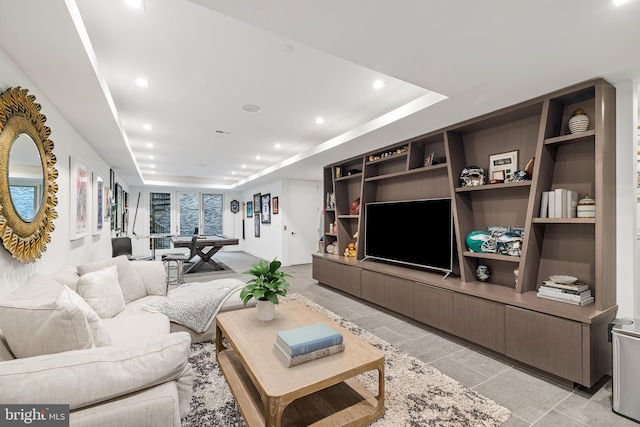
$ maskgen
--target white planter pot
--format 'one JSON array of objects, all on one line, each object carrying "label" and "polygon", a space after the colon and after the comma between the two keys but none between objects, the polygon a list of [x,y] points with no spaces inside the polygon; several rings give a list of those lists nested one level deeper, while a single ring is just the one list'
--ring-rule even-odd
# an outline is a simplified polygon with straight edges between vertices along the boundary
[{"label": "white planter pot", "polygon": [[274,319],[275,315],[275,305],[269,301],[265,301],[257,300],[257,316],[258,320],[265,321],[269,321]]}]

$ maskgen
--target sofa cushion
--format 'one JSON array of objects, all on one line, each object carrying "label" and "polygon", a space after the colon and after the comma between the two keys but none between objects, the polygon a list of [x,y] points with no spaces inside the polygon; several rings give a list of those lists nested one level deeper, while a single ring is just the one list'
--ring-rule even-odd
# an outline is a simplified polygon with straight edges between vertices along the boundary
[{"label": "sofa cushion", "polygon": [[0,374],[0,401],[4,404],[28,404],[34,402],[46,402],[50,404],[67,404],[73,410],[113,399],[170,381],[182,382],[186,385],[181,402],[189,403],[191,396],[193,372],[188,362],[188,355],[191,342],[188,333],[178,333],[143,340],[133,345],[121,346],[111,346],[69,353],[61,357],[57,355],[44,355],[33,358],[11,360],[2,363]]},{"label": "sofa cushion", "polygon": [[65,285],[63,290],[58,297],[58,301],[74,305],[81,309],[87,319],[89,326],[91,330],[95,346],[100,347],[112,345],[112,341],[110,336],[101,319],[95,311],[82,297]]},{"label": "sofa cushion", "polygon": [[143,262],[132,262],[130,263],[142,279],[147,291],[147,295],[166,295],[166,273],[162,261],[145,261]]},{"label": "sofa cushion", "polygon": [[72,350],[88,349],[95,347],[92,333],[86,317],[80,308],[59,298],[64,289],[63,285],[50,278],[40,274],[35,274],[0,303],[0,327],[13,354],[18,358],[23,358]]},{"label": "sofa cushion", "polygon": [[52,274],[52,278],[62,285],[66,285],[72,290],[77,292],[77,282],[80,276],[77,272],[77,268],[73,266],[67,265],[60,268]]},{"label": "sofa cushion", "polygon": [[113,317],[125,308],[125,300],[121,289],[118,283],[118,268],[114,265],[103,269],[86,273],[82,275],[78,281],[77,287],[79,295],[91,306],[100,317],[105,318]]},{"label": "sofa cushion", "polygon": [[117,257],[82,265],[77,267],[78,273],[82,276],[88,273],[104,269],[104,268],[115,265],[117,269],[118,282],[123,294],[126,304],[147,295],[147,291],[144,283],[142,279],[132,266],[132,262],[128,260],[127,256],[122,255]]},{"label": "sofa cushion", "polygon": [[112,318],[104,319],[104,326],[109,333],[114,345],[131,345],[146,339],[165,336],[170,333],[170,323],[168,317],[160,313],[154,313],[143,311],[138,311],[138,313],[130,313],[126,315],[118,315]]}]

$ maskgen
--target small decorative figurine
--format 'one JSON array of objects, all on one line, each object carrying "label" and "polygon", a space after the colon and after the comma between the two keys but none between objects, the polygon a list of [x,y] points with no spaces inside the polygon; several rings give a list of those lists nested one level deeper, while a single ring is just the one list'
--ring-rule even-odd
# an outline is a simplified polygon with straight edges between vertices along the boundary
[{"label": "small decorative figurine", "polygon": [[476,275],[478,279],[479,280],[484,282],[485,281],[489,279],[490,275],[490,272],[489,267],[483,264],[479,264],[476,270]]},{"label": "small decorative figurine", "polygon": [[486,182],[486,175],[484,169],[477,166],[468,166],[461,171],[460,180],[460,185],[463,187],[475,186],[484,185]]}]

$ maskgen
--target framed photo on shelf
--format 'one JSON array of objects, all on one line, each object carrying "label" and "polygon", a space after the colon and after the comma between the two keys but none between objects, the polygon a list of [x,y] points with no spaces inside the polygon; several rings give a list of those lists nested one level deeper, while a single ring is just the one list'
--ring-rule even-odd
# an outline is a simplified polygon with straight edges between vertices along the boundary
[{"label": "framed photo on shelf", "polygon": [[251,201],[247,202],[246,203],[246,214],[247,218],[252,218],[253,216],[253,202]]},{"label": "framed photo on shelf", "polygon": [[88,213],[89,209],[88,203],[89,181],[88,165],[76,157],[70,156],[70,181],[71,207],[72,211],[71,218],[71,240],[75,240],[84,236],[88,233],[89,221]]},{"label": "framed photo on shelf", "polygon": [[261,195],[261,222],[267,224],[271,224],[271,200],[270,193],[266,193]]},{"label": "framed photo on shelf", "polygon": [[272,212],[274,215],[279,213],[279,199],[277,196],[272,198]]},{"label": "framed photo on shelf", "polygon": [[495,176],[502,176],[501,171],[504,176],[503,180],[506,182],[510,182],[513,178],[513,172],[517,170],[518,150],[492,155],[489,158],[489,176],[493,179],[501,179]]}]

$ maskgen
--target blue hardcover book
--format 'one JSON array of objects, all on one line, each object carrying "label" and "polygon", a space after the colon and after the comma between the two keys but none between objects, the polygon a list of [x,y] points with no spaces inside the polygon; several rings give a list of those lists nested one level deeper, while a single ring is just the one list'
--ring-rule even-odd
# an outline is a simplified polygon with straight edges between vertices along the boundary
[{"label": "blue hardcover book", "polygon": [[288,351],[291,356],[295,356],[342,343],[344,336],[329,326],[323,323],[313,324],[291,329],[278,332],[276,340]]}]

